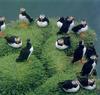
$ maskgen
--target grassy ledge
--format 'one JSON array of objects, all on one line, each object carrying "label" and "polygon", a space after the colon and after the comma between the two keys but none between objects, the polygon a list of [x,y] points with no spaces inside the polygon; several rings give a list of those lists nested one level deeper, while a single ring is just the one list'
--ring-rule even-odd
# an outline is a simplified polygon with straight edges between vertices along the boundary
[{"label": "grassy ledge", "polygon": [[[76,77],[76,73],[79,72],[82,66],[82,64],[77,63],[73,65],[70,64],[72,54],[77,44],[80,39],[77,35],[76,37],[73,33],[68,34],[71,36],[72,46],[72,48],[67,51],[67,56],[64,51],[59,51],[59,50],[55,48],[55,42],[57,38],[56,34],[58,30],[57,26],[56,25],[56,19],[50,19],[50,25],[46,28],[39,28],[34,22],[32,25],[27,28],[23,29],[19,27],[19,22],[15,21],[10,23],[5,31],[7,35],[17,35],[21,37],[23,42],[23,48],[25,45],[27,37],[28,38],[30,38],[32,43],[34,47],[34,52],[29,60],[25,62],[20,63],[16,63],[15,60],[19,53],[20,49],[14,49],[8,46],[5,41],[4,38],[0,38],[0,95],[67,95],[67,94],[63,92],[57,87],[57,83],[64,80],[69,79],[75,79]],[[100,86],[99,88],[100,81],[98,79],[97,82],[97,89],[92,91],[87,91],[81,88],[79,92],[74,94],[72,93],[68,94],[71,95],[97,95],[97,93],[99,93]],[[91,29],[88,30],[84,38],[86,44],[87,44],[91,41],[94,41],[95,39],[94,31]]]}]

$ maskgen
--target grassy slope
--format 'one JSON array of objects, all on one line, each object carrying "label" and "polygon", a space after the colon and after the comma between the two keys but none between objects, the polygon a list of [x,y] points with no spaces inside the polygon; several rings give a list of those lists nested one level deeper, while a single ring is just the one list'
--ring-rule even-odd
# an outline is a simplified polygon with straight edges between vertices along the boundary
[{"label": "grassy slope", "polygon": [[[66,55],[63,51],[60,51],[55,48],[55,40],[57,39],[56,34],[56,33],[58,30],[57,26],[56,25],[56,21],[53,19],[51,19],[51,24],[46,28],[39,28],[34,24],[27,29],[28,28],[24,29],[19,28],[18,23],[17,25],[14,21],[11,25],[13,25],[11,27],[6,29],[7,36],[8,35],[20,35],[23,41],[23,46],[25,46],[25,43],[27,38],[31,38],[32,43],[34,47],[34,53],[31,57],[27,62],[20,63],[16,63],[15,60],[19,53],[19,50],[12,49],[12,48],[8,46],[3,38],[0,38],[0,62],[0,75],[1,73],[0,80],[0,87],[2,88],[0,91],[1,95],[16,95],[13,93],[17,93],[17,95],[21,95],[21,93],[28,93],[25,95],[63,95],[67,94],[63,92],[57,88],[57,83],[63,80],[68,79],[76,79],[76,73],[79,72],[82,66],[83,65],[78,63],[74,65],[72,65],[70,64],[71,60],[70,56],[67,56]],[[71,33],[71,37],[73,49],[70,49],[67,53],[69,54],[67,55],[71,55],[71,54],[76,46],[80,38]],[[82,89],[77,93],[74,94],[77,95],[96,95],[96,90],[90,92]],[[93,34],[92,30],[88,30],[91,31],[87,33],[88,39],[87,37],[83,38],[86,40],[86,43],[92,40]],[[72,94],[74,93],[70,94],[68,95],[74,95]],[[32,91],[33,89],[33,93]]]}]

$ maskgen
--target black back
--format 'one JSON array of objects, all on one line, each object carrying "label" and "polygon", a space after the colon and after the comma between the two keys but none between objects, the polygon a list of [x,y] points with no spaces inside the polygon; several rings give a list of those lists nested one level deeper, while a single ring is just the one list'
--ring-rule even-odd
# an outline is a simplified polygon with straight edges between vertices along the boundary
[{"label": "black back", "polygon": [[82,59],[83,55],[83,53],[84,45],[79,45],[74,52],[73,57],[72,63],[73,63]]},{"label": "black back", "polygon": [[73,21],[69,21],[66,19],[63,24],[63,25],[60,29],[61,32],[67,33],[69,29],[70,25],[72,22]]},{"label": "black back", "polygon": [[10,44],[16,43],[15,38],[18,36],[12,36],[10,37],[5,37],[6,41]]},{"label": "black back", "polygon": [[29,39],[28,41],[27,39],[27,42],[26,47],[22,49],[17,59],[16,58],[16,62],[22,62],[26,60],[27,60],[28,57],[30,53],[30,49],[32,46]]},{"label": "black back", "polygon": [[61,21],[59,22],[64,23],[65,20],[64,17],[60,17],[58,21]]},{"label": "black back", "polygon": [[89,59],[90,59],[90,57],[94,55],[97,56],[97,54],[94,46],[89,46],[88,48],[87,46],[86,54],[86,58]]},{"label": "black back", "polygon": [[84,76],[88,76],[90,73],[92,69],[92,65],[94,62],[94,60],[90,59],[83,65],[81,72],[81,75]]},{"label": "black back", "polygon": [[31,24],[33,22],[33,18],[32,18],[25,12],[20,13],[24,16],[26,16],[26,17],[29,21]]}]

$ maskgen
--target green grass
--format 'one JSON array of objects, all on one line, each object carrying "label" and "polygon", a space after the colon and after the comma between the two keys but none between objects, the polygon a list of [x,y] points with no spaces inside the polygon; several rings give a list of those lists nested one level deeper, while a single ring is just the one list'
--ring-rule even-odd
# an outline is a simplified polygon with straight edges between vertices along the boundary
[{"label": "green grass", "polygon": [[[35,23],[25,29],[20,28],[18,22],[12,22],[10,23],[5,31],[7,35],[17,35],[21,37],[23,42],[23,47],[25,46],[27,37],[28,38],[30,38],[32,43],[34,47],[34,52],[28,61],[20,63],[16,63],[15,61],[20,51],[20,49],[14,49],[8,46],[4,38],[0,38],[0,95],[68,95],[97,95],[97,89],[92,91],[87,91],[83,89],[79,89],[81,90],[77,93],[69,93],[71,94],[65,93],[59,89],[57,83],[67,79],[76,79],[76,73],[80,72],[82,66],[83,65],[78,62],[76,64],[72,65],[71,62],[71,57],[73,53],[73,52],[77,45],[79,40],[80,40],[79,36],[76,36],[72,33],[68,34],[71,36],[72,46],[72,48],[65,52],[63,51],[61,51],[55,48],[55,42],[57,38],[56,34],[58,31],[58,29],[56,25],[56,19],[50,19],[50,25],[46,28],[39,28]],[[88,44],[90,42],[95,40],[95,35],[93,34],[94,32],[93,30],[89,29],[89,31],[87,31],[86,35],[84,38],[86,44]],[[100,82],[96,81],[98,82],[99,85],[100,83]],[[98,89],[100,88],[98,85]]]}]

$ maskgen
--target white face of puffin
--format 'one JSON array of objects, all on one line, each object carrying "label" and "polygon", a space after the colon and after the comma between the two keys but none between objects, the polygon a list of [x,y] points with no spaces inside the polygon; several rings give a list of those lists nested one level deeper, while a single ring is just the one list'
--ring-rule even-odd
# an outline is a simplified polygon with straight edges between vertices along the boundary
[{"label": "white face of puffin", "polygon": [[15,39],[16,42],[18,42],[22,40],[18,37],[16,38]]},{"label": "white face of puffin", "polygon": [[86,25],[87,24],[86,20],[82,20],[81,23],[82,25]]},{"label": "white face of puffin", "polygon": [[5,17],[0,17],[0,21],[5,21]]},{"label": "white face of puffin", "polygon": [[63,39],[59,39],[58,42],[58,44],[64,44],[64,40]]},{"label": "white face of puffin", "polygon": [[25,12],[27,10],[24,8],[20,8],[20,13]]},{"label": "white face of puffin", "polygon": [[67,20],[70,21],[74,20],[74,17],[73,16],[69,16]]},{"label": "white face of puffin", "polygon": [[44,19],[45,17],[45,15],[40,15],[39,17],[40,19]]},{"label": "white face of puffin", "polygon": [[78,80],[74,80],[73,79],[72,84],[79,84],[79,81]]}]

